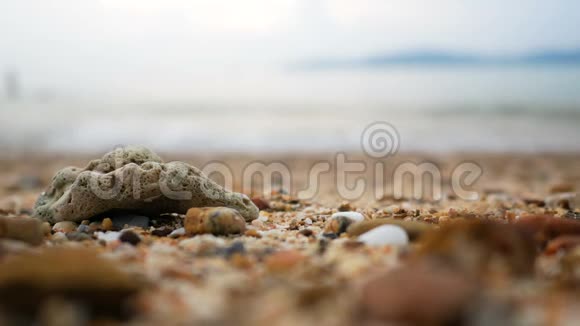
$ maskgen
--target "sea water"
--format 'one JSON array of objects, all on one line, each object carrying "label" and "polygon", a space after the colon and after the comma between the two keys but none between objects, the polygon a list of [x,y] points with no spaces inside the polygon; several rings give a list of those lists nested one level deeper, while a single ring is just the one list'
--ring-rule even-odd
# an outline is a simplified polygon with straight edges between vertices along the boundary
[{"label": "sea water", "polygon": [[17,101],[0,100],[0,147],[4,149],[20,149],[59,151],[82,151],[105,150],[117,145],[136,143],[167,151],[320,151],[361,150],[361,134],[367,125],[377,121],[386,121],[397,129],[400,151],[510,151],[523,152],[546,151],[580,152],[580,67],[562,65],[505,67],[394,67],[370,70],[296,71],[282,69],[252,74],[223,76],[207,83],[195,76],[171,86],[152,82],[138,92],[126,92],[85,96],[57,96],[49,98],[25,97]]}]

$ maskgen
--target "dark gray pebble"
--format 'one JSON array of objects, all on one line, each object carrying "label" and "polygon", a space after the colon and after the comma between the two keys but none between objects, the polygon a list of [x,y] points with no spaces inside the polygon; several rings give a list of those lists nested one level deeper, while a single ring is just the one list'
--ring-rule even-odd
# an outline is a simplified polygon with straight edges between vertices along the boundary
[{"label": "dark gray pebble", "polygon": [[130,230],[128,230],[123,232],[122,232],[119,238],[120,241],[123,242],[128,243],[135,246],[141,242],[141,238],[134,232]]},{"label": "dark gray pebble", "polygon": [[93,238],[89,234],[77,231],[73,231],[66,234],[66,237],[71,241],[79,241],[90,240]]}]

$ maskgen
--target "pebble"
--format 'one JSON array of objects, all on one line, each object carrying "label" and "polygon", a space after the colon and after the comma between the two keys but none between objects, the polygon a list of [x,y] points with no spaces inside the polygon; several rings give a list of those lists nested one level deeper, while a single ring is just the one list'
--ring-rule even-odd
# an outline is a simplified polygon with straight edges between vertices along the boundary
[{"label": "pebble", "polygon": [[82,302],[83,307],[92,314],[92,318],[102,320],[108,318],[127,318],[130,314],[135,313],[135,309],[127,305],[130,299],[145,287],[144,281],[120,270],[115,262],[100,257],[96,251],[85,249],[73,249],[60,247],[46,249],[30,254],[20,255],[4,262],[0,271],[0,304],[4,310],[11,312],[31,304],[31,300],[39,304],[51,298],[83,298],[75,302]]},{"label": "pebble", "polygon": [[155,229],[152,232],[151,230],[151,235],[161,237],[165,237],[169,235],[173,232],[173,229],[169,227],[163,226],[163,227]]},{"label": "pebble", "polygon": [[131,244],[131,245],[135,246],[141,242],[141,238],[134,232],[130,230],[125,230],[127,231],[122,232],[118,239],[122,242]]},{"label": "pebble", "polygon": [[168,236],[168,237],[173,238],[178,238],[186,235],[186,232],[184,227],[183,227],[176,229],[171,232]]},{"label": "pebble", "polygon": [[65,233],[61,232],[56,232],[51,236],[51,240],[56,243],[62,243],[68,241],[68,239]]},{"label": "pebble", "polygon": [[580,235],[565,235],[556,238],[550,241],[546,246],[544,253],[550,255],[555,254],[561,251],[567,251],[579,246],[580,246]]},{"label": "pebble", "polygon": [[462,274],[450,269],[446,269],[435,265],[431,266],[421,261],[421,262],[386,272],[364,284],[362,288],[359,308],[361,316],[371,320],[376,323],[363,323],[375,325],[389,324],[404,325],[444,325],[453,324],[459,320],[469,309],[478,292],[477,285]]},{"label": "pebble", "polygon": [[428,223],[413,221],[408,221],[391,218],[380,218],[377,219],[355,223],[349,226],[347,230],[348,235],[352,237],[354,236],[358,236],[371,230],[379,226],[384,225],[395,225],[400,227],[404,229],[408,234],[410,239],[414,240],[421,236],[425,232],[434,229],[433,225]]},{"label": "pebble", "polygon": [[401,210],[400,206],[396,205],[391,205],[381,210],[386,214],[398,214]]},{"label": "pebble", "polygon": [[99,231],[97,230],[101,229],[101,223],[97,222],[92,222],[88,225],[91,233],[94,232]]},{"label": "pebble", "polygon": [[394,245],[403,246],[409,244],[409,238],[407,234],[404,229],[399,226],[393,225],[381,225],[359,236],[358,240],[370,246],[377,246]]},{"label": "pebble", "polygon": [[537,247],[531,236],[532,232],[523,229],[521,225],[506,224],[488,221],[460,221],[447,224],[438,229],[427,233],[421,237],[418,255],[441,262],[473,275],[488,275],[494,272],[508,273],[515,276],[526,276],[534,273],[534,264]]},{"label": "pebble", "polygon": [[346,211],[342,212],[339,212],[332,214],[331,218],[333,219],[337,219],[341,217],[344,217],[349,219],[353,221],[354,222],[360,222],[365,220],[364,215],[358,212],[350,211]]},{"label": "pebble", "polygon": [[257,220],[261,221],[262,222],[267,222],[268,220],[268,216],[262,215],[260,215]]},{"label": "pebble", "polygon": [[554,209],[560,207],[569,210],[574,211],[579,204],[580,200],[580,196],[575,193],[571,192],[572,193],[560,193],[549,196],[545,198],[545,202],[547,207]]},{"label": "pebble", "polygon": [[270,208],[270,204],[264,199],[260,197],[252,197],[251,199],[254,204],[260,210],[265,210]]},{"label": "pebble", "polygon": [[89,225],[85,224],[80,224],[82,225],[79,225],[76,231],[79,232],[86,233],[90,233],[91,231],[91,227],[90,229]]},{"label": "pebble", "polygon": [[334,213],[331,217],[327,222],[324,229],[324,233],[333,233],[339,235],[347,231],[348,228],[351,224],[364,221],[364,217],[361,213],[349,211],[350,212],[342,212]]},{"label": "pebble", "polygon": [[322,233],[321,236],[323,238],[331,239],[331,240],[339,238],[337,237],[339,236],[335,233]]},{"label": "pebble", "polygon": [[109,218],[105,218],[102,220],[101,227],[104,231],[111,231],[113,228],[113,223],[111,219]]},{"label": "pebble", "polygon": [[69,241],[79,241],[92,240],[92,237],[86,233],[75,231],[65,234]]},{"label": "pebble", "polygon": [[0,217],[0,238],[4,238],[9,239],[22,241],[32,245],[39,245],[43,242],[45,230],[41,221],[37,219],[25,217],[16,218],[10,217]]},{"label": "pebble", "polygon": [[538,245],[543,246],[548,241],[562,235],[580,235],[580,221],[574,219],[560,218],[548,215],[532,215],[530,216],[522,217],[516,221],[515,226],[527,233],[532,234]]},{"label": "pebble", "polygon": [[580,219],[580,212],[576,212],[568,211],[564,216],[564,218],[572,219],[576,219],[576,220]]},{"label": "pebble", "polygon": [[310,229],[303,229],[299,231],[299,234],[301,234],[307,237],[313,236],[314,234],[314,232]]},{"label": "pebble", "polygon": [[77,227],[76,223],[69,221],[62,221],[55,224],[54,223],[52,230],[55,232],[60,232],[67,233],[75,231]]},{"label": "pebble", "polygon": [[340,212],[344,212],[351,211],[353,209],[350,203],[348,202],[344,202],[338,207],[338,211]]},{"label": "pebble", "polygon": [[338,235],[343,233],[346,232],[350,225],[354,223],[353,221],[347,218],[343,217],[340,217],[336,219],[329,219],[326,224],[324,228],[324,233],[329,234],[333,234]]},{"label": "pebble", "polygon": [[[299,228],[299,220],[296,218],[295,218],[291,220],[288,227],[289,230],[298,230]],[[252,223],[254,226],[254,221]],[[262,223],[261,221],[258,222]]]},{"label": "pebble", "polygon": [[227,245],[226,241],[222,238],[217,237],[209,234],[205,234],[194,237],[185,239],[180,241],[178,245],[181,248],[196,254],[200,256],[207,256],[219,254],[221,252],[222,252]]},{"label": "pebble", "polygon": [[120,235],[120,232],[114,231],[108,231],[106,232],[97,232],[96,235],[98,240],[102,240],[106,242],[112,242],[118,240]]},{"label": "pebble", "polygon": [[233,234],[243,234],[246,229],[245,220],[236,210],[224,207],[209,207],[207,208],[193,208],[189,209],[186,215],[184,223],[186,234],[190,236],[200,234],[226,235]]},{"label": "pebble", "polygon": [[244,235],[249,237],[260,238],[262,237],[260,233],[255,229],[248,229],[244,234]]},{"label": "pebble", "polygon": [[50,235],[51,233],[51,226],[49,222],[43,222],[42,225],[43,234],[46,236]]},{"label": "pebble", "polygon": [[539,207],[544,207],[546,206],[546,202],[544,200],[537,198],[522,198],[523,202],[527,205],[533,205]]}]

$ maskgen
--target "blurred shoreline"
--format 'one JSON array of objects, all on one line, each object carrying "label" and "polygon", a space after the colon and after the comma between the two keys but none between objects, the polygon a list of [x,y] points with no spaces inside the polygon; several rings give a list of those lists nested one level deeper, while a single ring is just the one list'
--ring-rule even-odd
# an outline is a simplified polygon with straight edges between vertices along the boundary
[{"label": "blurred shoreline", "polygon": [[[367,125],[377,121],[384,121],[393,125],[400,135],[400,152],[496,152],[511,153],[580,152],[580,91],[580,66],[559,66],[555,67],[525,67],[477,69],[465,68],[398,68],[372,71],[289,72],[259,72],[249,75],[216,76],[205,81],[203,76],[190,76],[196,83],[178,82],[166,83],[162,80],[145,80],[124,85],[141,91],[133,92],[120,88],[111,94],[74,95],[39,98],[23,92],[22,98],[14,101],[0,100],[0,148],[5,152],[104,152],[118,145],[141,144],[162,152],[187,152],[330,153],[340,151],[361,151],[360,136]],[[147,92],[147,84],[160,86]]]},{"label": "blurred shoreline", "polygon": [[400,135],[400,152],[510,152],[523,153],[546,152],[580,152],[580,127],[580,113],[571,111],[553,113],[545,111],[471,112],[459,112],[454,110],[430,112],[363,110],[355,110],[338,112],[312,111],[288,111],[238,110],[218,109],[203,111],[168,112],[161,110],[73,111],[52,109],[46,112],[36,108],[0,111],[0,119],[5,122],[0,130],[0,148],[5,152],[72,152],[89,153],[109,150],[118,145],[141,144],[159,151],[174,152],[273,152],[323,153],[342,151],[360,151],[361,133],[367,125],[377,121],[385,121],[393,125]]}]

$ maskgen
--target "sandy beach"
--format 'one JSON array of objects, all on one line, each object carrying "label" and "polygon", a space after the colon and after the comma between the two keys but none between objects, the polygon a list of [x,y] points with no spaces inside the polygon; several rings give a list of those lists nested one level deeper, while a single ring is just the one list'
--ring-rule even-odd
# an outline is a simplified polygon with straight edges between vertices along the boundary
[{"label": "sandy beach", "polygon": [[[18,155],[0,161],[0,221],[9,227],[0,228],[0,293],[1,319],[6,325],[35,321],[48,325],[57,320],[62,325],[92,324],[169,325],[200,324],[247,325],[376,325],[385,323],[406,325],[475,324],[482,320],[495,324],[572,325],[578,316],[580,214],[576,192],[580,186],[577,155],[454,154],[440,155],[399,154],[388,161],[385,177],[401,162],[435,162],[442,173],[443,199],[395,198],[388,193],[378,200],[369,192],[353,202],[340,197],[333,172],[320,178],[320,190],[312,199],[300,200],[295,194],[307,185],[308,173],[315,162],[332,161],[334,155],[243,155],[221,154],[201,155],[165,154],[166,161],[179,160],[201,167],[211,161],[223,162],[238,176],[250,162],[283,162],[293,174],[291,189],[283,189],[280,180],[271,179],[272,192],[264,195],[261,180],[247,194],[260,209],[259,216],[228,235],[214,235],[210,229],[194,234],[177,232],[193,217],[180,212],[146,217],[145,224],[131,212],[105,214],[87,221],[43,225],[39,241],[8,233],[12,220],[29,220],[39,194],[49,185],[55,172],[65,166],[84,166],[99,154],[66,157]],[[457,164],[467,161],[479,163],[484,173],[471,188],[480,198],[466,201],[454,195],[449,184],[450,173]],[[385,225],[397,227],[409,238],[402,244],[388,243],[390,235],[374,238],[367,233]],[[361,221],[332,215],[342,212],[361,215]],[[377,163],[361,154],[352,154],[349,159]],[[243,191],[239,175],[232,190]],[[372,179],[369,172],[355,175]],[[388,190],[390,182],[387,176],[383,187]],[[130,222],[119,226],[117,220]]]}]

